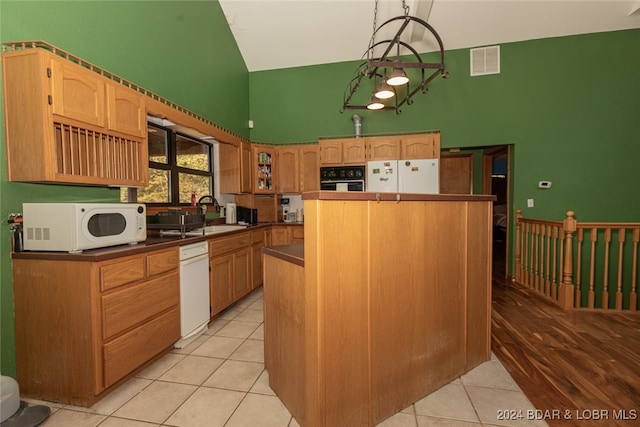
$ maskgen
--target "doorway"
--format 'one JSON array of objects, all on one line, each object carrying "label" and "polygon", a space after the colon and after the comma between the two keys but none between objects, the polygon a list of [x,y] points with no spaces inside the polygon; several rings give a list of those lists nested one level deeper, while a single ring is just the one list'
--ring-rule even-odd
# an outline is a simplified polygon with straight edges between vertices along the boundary
[{"label": "doorway", "polygon": [[510,220],[511,216],[510,189],[510,169],[511,147],[507,145],[485,148],[483,155],[483,170],[482,175],[483,193],[496,196],[493,212],[493,252],[492,256],[493,266],[493,274],[497,277],[504,279],[507,275],[507,263],[509,250]]},{"label": "doorway", "polygon": [[492,262],[493,266],[492,270],[496,278],[505,279],[508,273],[508,260],[510,236],[510,221],[512,208],[511,191],[512,172],[511,167],[512,145],[497,145],[476,147],[444,149],[441,151],[440,166],[440,186],[441,194],[488,194],[495,195],[497,200],[494,204],[493,231],[492,238],[493,247]]}]

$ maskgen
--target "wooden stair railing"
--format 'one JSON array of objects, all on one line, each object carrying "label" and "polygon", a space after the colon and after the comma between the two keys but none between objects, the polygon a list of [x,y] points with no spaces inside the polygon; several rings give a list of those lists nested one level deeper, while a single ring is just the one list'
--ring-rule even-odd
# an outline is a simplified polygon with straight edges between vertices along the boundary
[{"label": "wooden stair railing", "polygon": [[517,210],[516,219],[515,281],[520,284],[537,292],[565,309],[587,309],[638,312],[638,245],[640,241],[640,223],[612,223],[578,222],[573,211],[568,211],[564,221],[552,221],[523,218],[521,210]]}]

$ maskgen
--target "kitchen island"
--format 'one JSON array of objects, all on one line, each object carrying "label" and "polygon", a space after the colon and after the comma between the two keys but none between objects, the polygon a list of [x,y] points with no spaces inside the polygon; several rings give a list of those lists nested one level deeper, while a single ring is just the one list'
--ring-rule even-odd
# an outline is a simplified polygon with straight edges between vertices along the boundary
[{"label": "kitchen island", "polygon": [[384,194],[343,192],[314,192],[303,194],[305,214],[305,244],[264,248],[265,364],[273,389],[302,427],[373,426],[490,358],[491,233],[493,196]]}]

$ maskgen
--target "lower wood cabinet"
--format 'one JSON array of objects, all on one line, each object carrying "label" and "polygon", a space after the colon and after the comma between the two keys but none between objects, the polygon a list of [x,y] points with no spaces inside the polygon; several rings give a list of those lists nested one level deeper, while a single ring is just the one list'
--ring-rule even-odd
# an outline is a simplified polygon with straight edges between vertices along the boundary
[{"label": "lower wood cabinet", "polygon": [[210,314],[212,318],[230,305],[250,292],[252,288],[251,275],[251,238],[250,231],[232,235],[232,236],[216,238],[209,242],[210,269],[210,302],[211,310]]},{"label": "lower wood cabinet", "polygon": [[251,231],[251,286],[253,290],[263,284],[263,266],[262,249],[265,245],[265,235],[266,233],[264,229],[260,229]]},{"label": "lower wood cabinet", "polygon": [[273,246],[286,245],[294,243],[302,243],[304,240],[304,229],[303,225],[278,225],[272,227],[270,241],[267,246]]},{"label": "lower wood cabinet", "polygon": [[144,365],[170,348],[180,337],[179,290],[179,262],[178,247],[95,262],[90,256],[78,255],[67,261],[62,254],[45,259],[23,258],[13,259],[13,273],[16,334],[17,377],[22,395],[26,397],[82,406],[90,406],[101,398],[110,387],[122,381]]}]

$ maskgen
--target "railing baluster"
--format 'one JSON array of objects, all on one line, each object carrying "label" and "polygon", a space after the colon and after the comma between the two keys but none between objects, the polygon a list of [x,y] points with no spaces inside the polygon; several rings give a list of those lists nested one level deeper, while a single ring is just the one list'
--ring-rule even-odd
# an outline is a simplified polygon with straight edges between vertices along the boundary
[{"label": "railing baluster", "polygon": [[604,270],[603,284],[602,305],[602,309],[607,310],[609,307],[609,292],[608,287],[609,265],[610,251],[611,233],[611,229],[606,227],[605,232],[605,247]]},{"label": "railing baluster", "polygon": [[579,227],[577,235],[578,236],[577,249],[577,263],[576,268],[575,291],[575,295],[574,308],[580,308],[582,304],[581,299],[582,275],[581,276],[582,252],[582,248],[584,237],[583,229]]},{"label": "railing baluster", "polygon": [[568,211],[566,217],[563,222],[563,230],[565,234],[564,239],[565,246],[564,249],[563,278],[562,283],[560,287],[558,299],[561,307],[565,308],[570,308],[573,303],[574,288],[573,283],[573,242],[572,244],[573,234],[577,228],[576,222],[573,211]]},{"label": "railing baluster", "polygon": [[617,284],[616,297],[615,310],[622,310],[622,301],[623,297],[622,290],[622,284],[623,276],[622,278],[623,268],[624,249],[625,235],[626,233],[624,228],[618,228],[618,240],[619,244],[618,259],[618,269]]},{"label": "railing baluster", "polygon": [[638,253],[638,244],[640,240],[640,228],[633,229],[633,256],[631,282],[631,288],[629,309],[632,311],[637,311],[637,300],[638,298],[637,293]]},{"label": "railing baluster", "polygon": [[522,270],[522,259],[521,255],[522,235],[522,212],[519,208],[516,212],[516,232],[515,255],[515,278],[516,282],[520,283],[523,275]]},{"label": "railing baluster", "polygon": [[559,227],[553,225],[553,239],[552,268],[552,297],[555,301],[558,297],[557,264],[557,256],[558,258],[557,250],[559,242],[558,241],[559,231]]},{"label": "railing baluster", "polygon": [[595,300],[594,280],[595,278],[595,247],[597,239],[597,229],[592,227],[590,236],[591,244],[590,272],[589,290],[588,293],[588,308],[592,309],[594,308]]},{"label": "railing baluster", "polygon": [[550,247],[551,229],[551,225],[543,225],[544,234],[546,238],[545,249],[546,260],[545,263],[544,286],[546,296],[551,296],[550,268],[550,256],[551,252]]}]

